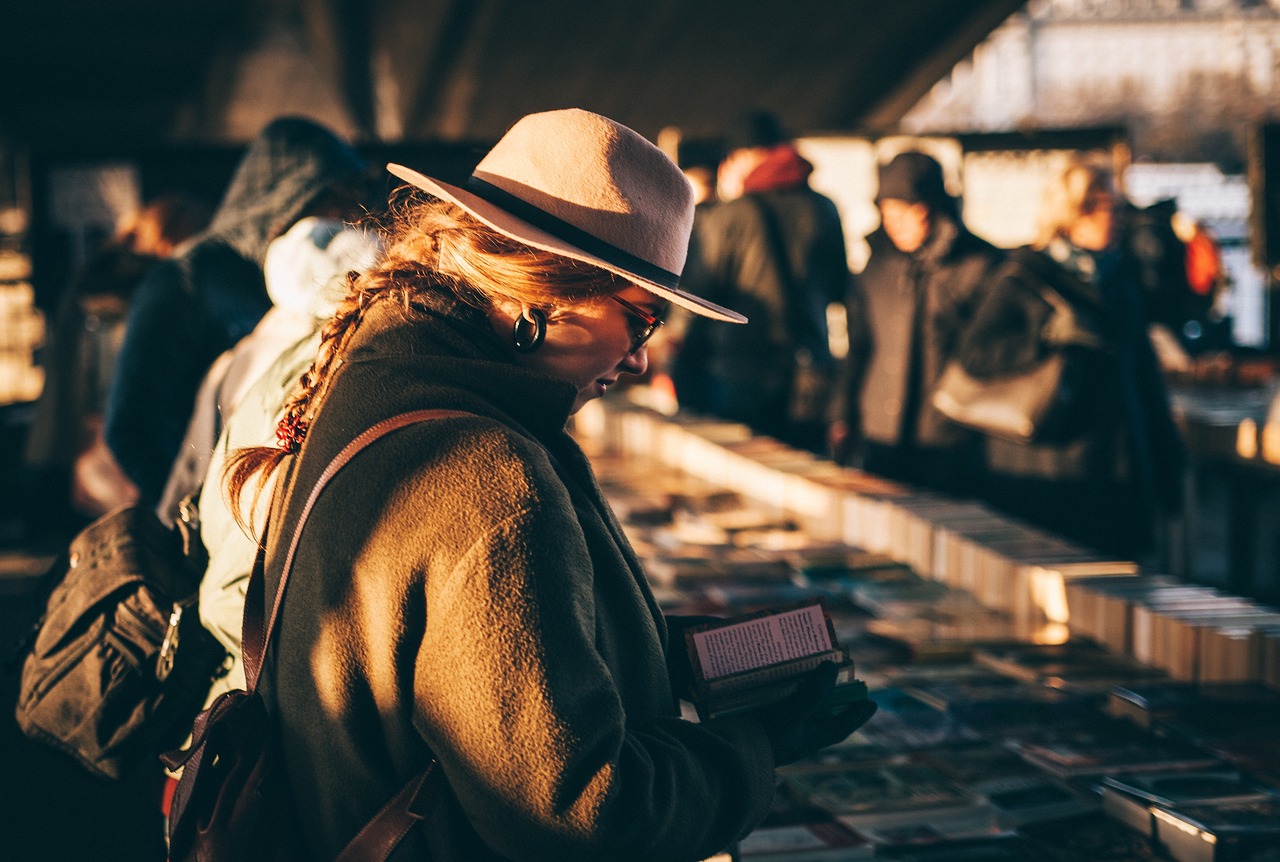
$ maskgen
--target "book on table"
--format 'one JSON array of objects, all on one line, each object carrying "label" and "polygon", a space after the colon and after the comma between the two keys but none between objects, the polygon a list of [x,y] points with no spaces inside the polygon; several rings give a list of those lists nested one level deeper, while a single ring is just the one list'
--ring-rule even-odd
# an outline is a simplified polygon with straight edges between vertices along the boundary
[{"label": "book on table", "polygon": [[827,815],[813,820],[781,824],[765,824],[750,833],[739,842],[734,857],[739,862],[844,862],[855,859],[871,858],[874,854],[874,845],[867,837],[831,816]]},{"label": "book on table", "polygon": [[804,676],[824,662],[833,662],[838,668],[836,686],[828,697],[828,706],[833,712],[868,696],[865,684],[854,677],[854,664],[838,643],[824,598],[818,597],[780,608],[763,610],[689,628],[684,634],[694,678],[694,705],[703,720],[753,709],[781,700],[794,692]]},{"label": "book on table", "polygon": [[1249,862],[1275,859],[1280,843],[1280,796],[1261,799],[1173,806],[1169,808],[1154,808],[1155,838],[1170,857],[1178,862]]},{"label": "book on table", "polygon": [[1155,809],[1189,805],[1220,804],[1259,801],[1276,798],[1276,792],[1233,769],[1185,770],[1168,773],[1125,773],[1103,776],[1101,786],[1103,808],[1114,817],[1142,834],[1154,836],[1156,827]]}]

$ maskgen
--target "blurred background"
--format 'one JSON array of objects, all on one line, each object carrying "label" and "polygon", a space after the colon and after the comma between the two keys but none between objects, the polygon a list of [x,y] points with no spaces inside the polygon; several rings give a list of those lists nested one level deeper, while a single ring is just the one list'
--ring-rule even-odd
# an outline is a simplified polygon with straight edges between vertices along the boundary
[{"label": "blurred background", "polygon": [[[576,105],[612,116],[658,142],[686,166],[715,159],[717,136],[747,108],[775,111],[817,168],[811,183],[840,207],[851,268],[858,272],[867,255],[863,238],[875,225],[875,164],[910,145],[939,158],[973,231],[1006,248],[1030,241],[1039,189],[1070,155],[1086,152],[1110,159],[1132,204],[1176,211],[1185,230],[1213,238],[1222,265],[1184,310],[1171,298],[1168,324],[1188,356],[1171,372],[1196,389],[1179,403],[1195,424],[1188,436],[1211,468],[1248,466],[1203,516],[1221,520],[1221,553],[1201,566],[1220,579],[1243,567],[1274,567],[1275,543],[1251,524],[1280,455],[1279,435],[1265,433],[1280,323],[1272,304],[1280,255],[1280,4],[1273,0],[922,0],[734,2],[442,0],[429,3],[400,0],[210,0],[204,3],[49,1],[8,6],[0,33],[0,445],[0,488],[15,489],[18,456],[43,384],[46,336],[64,287],[90,251],[144,202],[176,191],[216,205],[246,142],[275,116],[310,116],[356,144],[375,165],[398,159],[446,178],[462,175],[520,114]],[[0,493],[0,537],[18,541],[28,531],[19,494]]]},{"label": "blurred background", "polygon": [[[1209,237],[1221,264],[1191,297],[1172,297],[1164,321],[1182,353],[1166,370],[1193,465],[1186,518],[1163,560],[1172,574],[1274,602],[1280,592],[1280,422],[1280,313],[1275,302],[1280,267],[1280,0],[702,0],[203,0],[44,0],[6,4],[0,12],[0,596],[28,597],[49,553],[65,546],[66,534],[42,535],[20,476],[34,408],[44,386],[50,325],[73,276],[96,247],[147,201],[178,192],[215,207],[248,141],[276,116],[308,116],[355,144],[374,166],[397,160],[445,179],[459,179],[520,115],[574,105],[613,117],[655,141],[686,167],[715,164],[722,132],[747,108],[777,113],[815,169],[811,185],[837,203],[854,272],[866,261],[865,235],[875,227],[876,166],[904,148],[920,148],[939,159],[972,231],[1006,248],[1031,241],[1040,188],[1069,158],[1083,153],[1110,161],[1131,204],[1160,208],[1187,237]],[[31,609],[1,602],[6,636]],[[838,356],[841,327],[833,320],[833,350]]]}]

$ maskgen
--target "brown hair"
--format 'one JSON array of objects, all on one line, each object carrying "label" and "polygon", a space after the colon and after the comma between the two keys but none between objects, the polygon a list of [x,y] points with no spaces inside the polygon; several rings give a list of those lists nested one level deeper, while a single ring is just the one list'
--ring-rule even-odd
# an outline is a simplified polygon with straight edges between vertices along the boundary
[{"label": "brown hair", "polygon": [[117,227],[116,241],[134,252],[159,257],[169,257],[176,246],[203,230],[209,223],[211,211],[202,201],[181,193],[170,193],[159,196],[140,209],[128,215]]},{"label": "brown hair", "polygon": [[498,302],[508,301],[541,309],[553,318],[557,308],[599,300],[626,288],[631,282],[604,270],[519,243],[486,226],[454,204],[429,197],[406,186],[396,191],[386,215],[368,218],[369,227],[381,235],[382,251],[377,263],[366,272],[349,274],[347,293],[321,331],[321,342],[314,363],[301,377],[284,405],[284,416],[277,431],[278,447],[261,446],[237,450],[227,463],[223,477],[234,518],[246,532],[253,529],[239,502],[251,479],[259,476],[247,512],[257,512],[259,499],[269,479],[287,454],[296,451],[346,348],[368,309],[379,303],[393,302],[411,316],[429,294],[447,291],[469,305],[487,312]]}]

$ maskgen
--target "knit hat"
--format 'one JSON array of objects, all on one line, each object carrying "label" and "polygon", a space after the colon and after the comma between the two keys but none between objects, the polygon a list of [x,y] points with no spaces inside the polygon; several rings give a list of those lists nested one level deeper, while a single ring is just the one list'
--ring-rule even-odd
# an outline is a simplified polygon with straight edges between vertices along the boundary
[{"label": "knit hat", "polygon": [[941,207],[954,208],[954,199],[947,191],[941,165],[932,157],[917,151],[905,151],[896,155],[886,164],[880,165],[878,190],[875,200],[877,204],[886,199],[902,200],[911,203],[923,203],[935,208]]},{"label": "knit hat", "polygon": [[753,110],[739,117],[734,125],[730,128],[726,138],[726,149],[731,152],[735,150],[773,147],[791,141],[791,137],[781,123],[777,116],[769,112],[761,110]]},{"label": "knit hat", "polygon": [[398,164],[387,165],[389,172],[438,198],[453,202],[491,228],[518,242],[605,269],[699,315],[728,322],[745,323],[746,317],[677,287],[685,261],[694,213],[693,189],[679,169],[661,150],[634,131],[607,118],[578,108],[533,114],[523,117],[501,138],[477,166],[462,188],[435,180]]}]

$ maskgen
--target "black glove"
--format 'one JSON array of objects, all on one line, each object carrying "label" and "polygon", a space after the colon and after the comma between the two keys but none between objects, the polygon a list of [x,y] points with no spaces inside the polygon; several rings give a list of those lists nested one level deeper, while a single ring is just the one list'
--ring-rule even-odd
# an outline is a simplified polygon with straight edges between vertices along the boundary
[{"label": "black glove", "polygon": [[825,747],[842,741],[868,720],[877,711],[877,705],[871,700],[858,701],[833,714],[826,705],[826,700],[835,687],[838,667],[828,660],[808,673],[793,693],[781,700],[748,713],[763,726],[772,748],[776,765],[784,765],[808,756]]},{"label": "black glove", "polygon": [[665,616],[668,629],[668,640],[666,658],[668,672],[673,692],[678,699],[692,700],[694,676],[685,640],[685,631],[690,628],[719,621],[720,617],[696,615],[678,616]]}]

